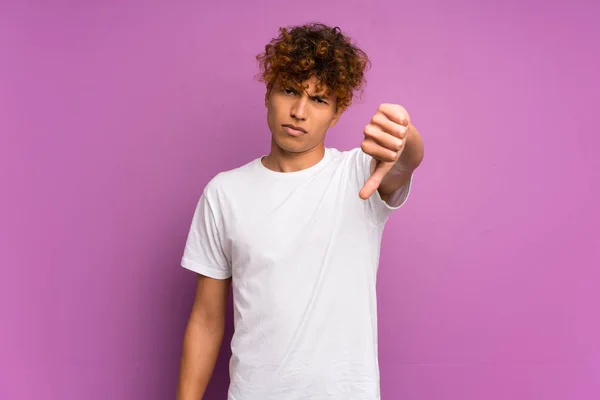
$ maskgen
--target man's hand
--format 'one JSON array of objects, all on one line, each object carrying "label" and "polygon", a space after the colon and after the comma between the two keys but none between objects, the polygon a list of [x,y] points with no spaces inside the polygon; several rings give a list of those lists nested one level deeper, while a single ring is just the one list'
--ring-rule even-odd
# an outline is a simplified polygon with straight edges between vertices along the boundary
[{"label": "man's hand", "polygon": [[410,118],[407,112],[402,106],[393,104],[381,104],[378,108],[378,110],[364,130],[364,139],[361,145],[363,152],[371,156],[375,159],[376,163],[374,171],[365,183],[359,194],[362,199],[367,199],[378,190],[385,176],[390,172],[401,156],[405,148],[406,138],[410,124]]}]

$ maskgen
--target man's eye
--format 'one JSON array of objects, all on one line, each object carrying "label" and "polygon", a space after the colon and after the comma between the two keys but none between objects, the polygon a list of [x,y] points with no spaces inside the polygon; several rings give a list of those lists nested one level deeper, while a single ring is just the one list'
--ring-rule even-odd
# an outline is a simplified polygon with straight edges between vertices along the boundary
[{"label": "man's eye", "polygon": [[284,92],[287,94],[295,94],[295,90],[288,88],[283,90],[285,91]]}]

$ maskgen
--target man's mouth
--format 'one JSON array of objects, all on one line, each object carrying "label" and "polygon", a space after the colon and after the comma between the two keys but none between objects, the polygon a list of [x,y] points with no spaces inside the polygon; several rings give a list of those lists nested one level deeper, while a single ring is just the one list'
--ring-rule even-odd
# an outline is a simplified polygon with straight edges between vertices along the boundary
[{"label": "man's mouth", "polygon": [[300,131],[304,133],[306,133],[306,130],[301,127],[300,127],[293,125],[289,124],[285,124],[284,127],[288,127],[295,130]]},{"label": "man's mouth", "polygon": [[285,129],[287,133],[293,136],[298,136],[307,133],[307,131],[301,127],[289,124],[286,124],[282,125]]}]

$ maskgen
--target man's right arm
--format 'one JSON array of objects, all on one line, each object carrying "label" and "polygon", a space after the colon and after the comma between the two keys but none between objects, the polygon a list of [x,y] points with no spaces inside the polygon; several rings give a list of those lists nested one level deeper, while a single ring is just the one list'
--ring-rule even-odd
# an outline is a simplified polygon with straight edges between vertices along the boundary
[{"label": "man's right arm", "polygon": [[227,303],[231,279],[212,279],[198,274],[196,293],[192,309],[184,335],[177,396],[177,400],[199,400],[203,397],[213,372],[223,339],[224,334]]}]

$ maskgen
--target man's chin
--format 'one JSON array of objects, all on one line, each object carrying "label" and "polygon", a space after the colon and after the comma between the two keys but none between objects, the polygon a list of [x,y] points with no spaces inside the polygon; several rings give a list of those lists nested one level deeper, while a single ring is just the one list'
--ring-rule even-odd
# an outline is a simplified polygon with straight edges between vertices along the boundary
[{"label": "man's chin", "polygon": [[278,138],[274,138],[272,144],[273,146],[277,146],[281,151],[288,153],[297,153],[295,154],[304,153],[309,153],[324,145],[323,143],[307,143],[303,141],[299,141],[298,138],[290,138],[296,140],[289,140]]},{"label": "man's chin", "polygon": [[273,143],[283,150],[290,152],[301,152],[306,150],[310,148],[301,138],[286,136],[288,137],[284,137],[278,136],[280,137],[274,137]]}]

